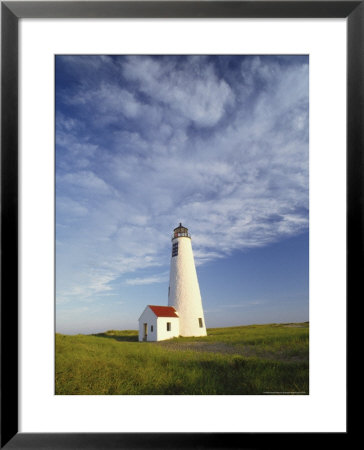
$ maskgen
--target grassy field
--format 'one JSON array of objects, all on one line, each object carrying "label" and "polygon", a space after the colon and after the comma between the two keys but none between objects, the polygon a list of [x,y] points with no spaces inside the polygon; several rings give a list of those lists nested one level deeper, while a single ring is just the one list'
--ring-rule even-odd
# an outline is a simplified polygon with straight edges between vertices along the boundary
[{"label": "grassy field", "polygon": [[156,343],[138,342],[137,331],[110,331],[95,335],[68,335],[56,334],[56,395],[115,395],[207,394],[211,395],[226,394],[252,395],[273,393],[292,394],[309,394],[308,355],[309,327],[308,323],[296,323],[294,324],[277,324],[208,329],[208,336],[199,338],[177,338]]}]

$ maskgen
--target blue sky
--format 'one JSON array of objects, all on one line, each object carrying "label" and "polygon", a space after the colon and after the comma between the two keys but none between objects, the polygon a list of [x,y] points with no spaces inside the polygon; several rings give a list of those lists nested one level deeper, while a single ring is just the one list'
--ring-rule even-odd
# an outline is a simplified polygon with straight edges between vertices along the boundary
[{"label": "blue sky", "polygon": [[56,329],[64,333],[89,333],[114,329],[136,329],[138,318],[146,304],[167,305],[171,236],[172,231],[181,221],[191,233],[207,327],[308,320],[308,56],[83,56],[67,55],[56,57]]}]

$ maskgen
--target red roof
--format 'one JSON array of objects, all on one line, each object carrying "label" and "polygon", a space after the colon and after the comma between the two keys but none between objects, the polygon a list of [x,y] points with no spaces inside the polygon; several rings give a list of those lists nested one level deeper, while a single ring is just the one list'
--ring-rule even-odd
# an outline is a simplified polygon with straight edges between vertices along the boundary
[{"label": "red roof", "polygon": [[175,309],[173,307],[167,306],[160,306],[148,305],[148,306],[154,313],[157,317],[178,317],[178,316]]}]

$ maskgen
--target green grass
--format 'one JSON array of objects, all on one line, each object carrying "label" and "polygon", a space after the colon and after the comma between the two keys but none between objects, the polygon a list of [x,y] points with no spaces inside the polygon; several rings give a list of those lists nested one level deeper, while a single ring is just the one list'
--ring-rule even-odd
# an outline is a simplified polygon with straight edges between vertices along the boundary
[{"label": "green grass", "polygon": [[308,322],[300,324],[274,324],[208,329],[208,336],[199,338],[177,338],[156,343],[138,342],[137,331],[131,330],[122,331],[112,330],[96,335],[79,335],[73,336],[56,334],[56,395],[116,395],[207,394],[212,395],[227,394],[237,394],[241,395],[275,393],[308,393],[308,339],[309,331]]}]

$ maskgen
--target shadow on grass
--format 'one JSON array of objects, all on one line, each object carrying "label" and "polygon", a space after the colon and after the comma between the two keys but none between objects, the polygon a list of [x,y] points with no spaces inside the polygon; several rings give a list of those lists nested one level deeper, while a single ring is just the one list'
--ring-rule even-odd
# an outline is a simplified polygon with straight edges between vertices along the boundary
[{"label": "shadow on grass", "polygon": [[120,342],[138,342],[138,335],[115,335],[103,333],[99,333],[97,334],[93,334],[91,335],[97,337],[108,338],[113,339]]}]

